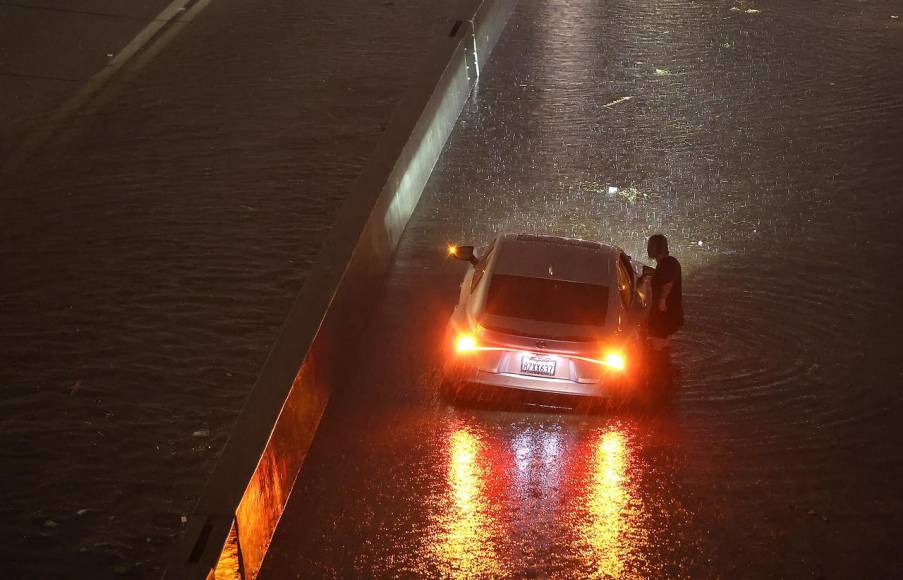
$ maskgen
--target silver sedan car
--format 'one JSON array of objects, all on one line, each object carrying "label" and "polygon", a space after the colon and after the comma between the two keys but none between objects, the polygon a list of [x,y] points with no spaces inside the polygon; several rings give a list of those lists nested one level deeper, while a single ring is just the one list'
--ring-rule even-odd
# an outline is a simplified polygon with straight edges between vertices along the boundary
[{"label": "silver sedan car", "polygon": [[596,242],[550,236],[519,234],[502,234],[476,255],[473,246],[451,246],[448,254],[470,264],[460,289],[460,298],[448,323],[444,352],[445,361],[443,390],[446,395],[457,393],[463,385],[475,385],[603,399],[635,396],[645,385],[643,334],[647,312],[646,291],[638,284],[643,268],[620,249]]}]

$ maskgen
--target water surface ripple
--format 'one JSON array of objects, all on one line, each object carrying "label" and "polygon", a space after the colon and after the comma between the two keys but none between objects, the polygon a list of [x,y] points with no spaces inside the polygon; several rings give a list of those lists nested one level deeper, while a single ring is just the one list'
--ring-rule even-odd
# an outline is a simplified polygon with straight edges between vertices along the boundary
[{"label": "water surface ripple", "polygon": [[444,7],[405,0],[253,3],[215,0],[134,78],[105,88],[105,104],[83,110],[11,180],[0,184],[0,386],[2,406],[0,554],[6,578],[100,578],[117,576],[157,578],[221,450],[235,418],[348,190],[377,142],[437,26],[446,32]]},{"label": "water surface ripple", "polygon": [[[890,4],[875,2],[738,2],[559,0],[521,3],[439,164],[400,248],[386,298],[356,360],[361,372],[331,404],[263,571],[277,577],[302,571],[337,576],[426,574],[447,577],[656,577],[680,575],[710,577],[883,577],[899,573],[902,502],[900,498],[901,386],[898,331],[903,313],[897,298],[903,138],[903,80],[894,67],[903,60],[903,26]],[[674,344],[682,379],[672,409],[593,416],[447,407],[433,397],[438,379],[435,347],[463,268],[440,259],[446,241],[485,243],[498,231],[546,232],[614,242],[641,256],[647,235],[664,231],[684,266],[687,323]]]}]

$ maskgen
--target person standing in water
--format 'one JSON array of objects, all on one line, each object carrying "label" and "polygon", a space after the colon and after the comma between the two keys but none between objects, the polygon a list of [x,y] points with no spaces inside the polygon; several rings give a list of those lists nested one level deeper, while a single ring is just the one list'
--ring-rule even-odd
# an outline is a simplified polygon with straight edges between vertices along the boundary
[{"label": "person standing in water", "polygon": [[651,275],[651,298],[648,325],[648,337],[650,346],[658,367],[667,378],[670,372],[671,335],[683,325],[682,284],[681,266],[678,260],[670,255],[667,238],[661,234],[655,234],[648,239],[647,250],[649,258],[656,260],[656,267]]}]

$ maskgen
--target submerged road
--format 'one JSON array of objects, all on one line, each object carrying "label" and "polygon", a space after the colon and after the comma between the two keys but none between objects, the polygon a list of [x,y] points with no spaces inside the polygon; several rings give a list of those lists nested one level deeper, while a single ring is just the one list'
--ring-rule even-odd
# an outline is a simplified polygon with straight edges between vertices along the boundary
[{"label": "submerged road", "polygon": [[[213,0],[191,24],[170,27],[70,118],[12,174],[0,175],[0,461],[0,554],[4,578],[159,578],[231,430],[293,300],[309,273],[337,212],[372,153],[436,33],[447,35],[451,4],[409,0],[363,3],[358,0],[272,1]],[[53,58],[39,38],[43,64],[64,65],[74,43],[81,41],[86,55],[104,38],[101,29],[81,28],[93,41],[45,21],[40,27],[66,57]],[[0,38],[8,28],[26,31],[0,40],[0,62],[6,46],[21,57],[28,28],[22,20],[3,20],[16,7],[0,7]],[[154,2],[87,0],[80,6],[91,11],[148,9]],[[0,110],[11,96],[26,94],[0,77]],[[79,3],[33,2],[73,10]]]},{"label": "submerged road", "polygon": [[[356,379],[336,389],[261,571],[262,577],[495,576],[888,576],[899,570],[901,452],[900,368],[896,332],[903,318],[892,275],[900,266],[895,230],[901,211],[903,81],[890,64],[903,62],[903,28],[882,5],[828,1],[817,7],[802,1],[747,3],[557,0],[521,3],[437,167],[402,241],[387,288],[358,352],[348,349],[348,364],[358,368]],[[675,344],[681,384],[670,408],[584,415],[552,410],[453,407],[438,400],[438,344],[464,268],[442,257],[446,241],[485,243],[498,231],[546,232],[613,242],[640,256],[646,235],[664,231],[684,265],[687,323]]]}]

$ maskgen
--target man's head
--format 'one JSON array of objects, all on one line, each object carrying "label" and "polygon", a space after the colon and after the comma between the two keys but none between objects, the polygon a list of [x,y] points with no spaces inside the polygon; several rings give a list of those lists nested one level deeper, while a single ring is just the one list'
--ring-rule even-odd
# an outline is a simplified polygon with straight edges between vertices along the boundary
[{"label": "man's head", "polygon": [[667,238],[662,234],[655,234],[650,237],[647,244],[647,253],[649,258],[652,259],[659,260],[669,255],[669,251]]}]

